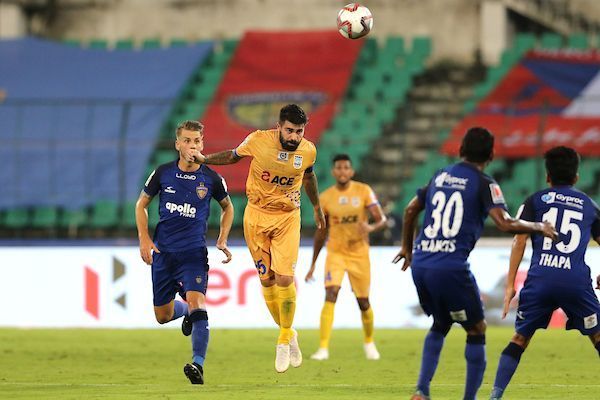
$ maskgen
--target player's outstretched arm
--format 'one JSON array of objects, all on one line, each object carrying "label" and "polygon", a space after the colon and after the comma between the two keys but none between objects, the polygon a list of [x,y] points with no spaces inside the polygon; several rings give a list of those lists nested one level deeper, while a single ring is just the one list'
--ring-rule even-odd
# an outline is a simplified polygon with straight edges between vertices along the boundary
[{"label": "player's outstretched arm", "polygon": [[546,237],[556,240],[558,239],[558,234],[555,228],[548,222],[531,222],[511,217],[505,209],[498,207],[494,207],[489,212],[490,216],[499,230],[510,233],[517,234],[521,234],[525,233],[529,234],[534,233],[539,233]]},{"label": "player's outstretched arm", "polygon": [[314,210],[314,216],[316,225],[318,229],[324,229],[326,226],[326,222],[325,217],[320,205],[318,186],[317,178],[313,171],[305,172],[303,176],[303,185],[304,189],[308,196],[313,206]]},{"label": "player's outstretched arm", "polygon": [[315,233],[313,244],[313,255],[310,269],[307,273],[305,278],[305,282],[308,282],[314,280],[313,276],[319,254],[325,243],[328,236],[329,227],[326,215],[326,224],[324,229],[317,229]]},{"label": "player's outstretched arm", "polygon": [[523,257],[526,246],[527,239],[529,235],[527,234],[519,234],[514,237],[512,244],[509,265],[509,270],[506,283],[502,319],[504,319],[508,313],[510,306],[512,300],[516,294],[515,281],[518,269]]},{"label": "player's outstretched arm", "polygon": [[146,264],[151,265],[152,263],[152,251],[160,253],[159,249],[155,245],[150,237],[148,230],[148,214],[147,210],[148,206],[152,200],[152,197],[142,191],[136,203],[135,210],[136,228],[137,226],[138,236],[140,243],[140,253],[141,257]]},{"label": "player's outstretched arm", "polygon": [[412,251],[416,226],[417,218],[420,213],[424,208],[424,206],[416,195],[406,207],[404,211],[403,219],[402,242],[402,246],[400,252],[393,258],[393,263],[397,263],[404,258],[402,269],[404,271],[410,267],[412,260]]},{"label": "player's outstretched arm", "polygon": [[226,165],[236,163],[243,157],[238,155],[234,150],[226,150],[221,152],[204,155],[199,152],[199,151],[191,149],[183,153],[184,159],[187,161],[199,164]]},{"label": "player's outstretched arm", "polygon": [[216,247],[220,250],[226,255],[226,259],[221,262],[224,263],[228,263],[232,260],[232,255],[230,251],[227,246],[228,235],[229,235],[232,225],[234,217],[234,209],[233,205],[229,196],[219,202],[221,207],[220,230],[216,245]]}]

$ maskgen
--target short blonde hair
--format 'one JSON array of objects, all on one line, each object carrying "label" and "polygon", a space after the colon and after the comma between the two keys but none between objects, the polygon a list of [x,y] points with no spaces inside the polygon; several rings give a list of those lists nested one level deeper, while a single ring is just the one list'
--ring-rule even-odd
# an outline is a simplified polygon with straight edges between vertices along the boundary
[{"label": "short blonde hair", "polygon": [[185,120],[178,125],[176,131],[176,136],[179,137],[181,133],[182,130],[198,131],[203,134],[204,125],[198,121],[194,120]]}]

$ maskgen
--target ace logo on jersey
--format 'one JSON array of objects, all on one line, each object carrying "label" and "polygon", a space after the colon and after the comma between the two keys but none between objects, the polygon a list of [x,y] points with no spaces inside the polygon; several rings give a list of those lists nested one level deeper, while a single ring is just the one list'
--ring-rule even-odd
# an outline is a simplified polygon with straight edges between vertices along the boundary
[{"label": "ace logo on jersey", "polygon": [[208,192],[208,188],[206,187],[205,187],[203,182],[199,182],[199,186],[197,187],[196,188],[196,193],[201,200],[205,198]]}]

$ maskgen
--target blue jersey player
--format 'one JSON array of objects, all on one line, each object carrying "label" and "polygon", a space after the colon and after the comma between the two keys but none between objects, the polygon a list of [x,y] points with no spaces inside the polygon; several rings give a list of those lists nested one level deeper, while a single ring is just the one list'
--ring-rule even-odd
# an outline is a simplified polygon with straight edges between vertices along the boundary
[{"label": "blue jersey player", "polygon": [[[412,274],[421,305],[426,314],[433,316],[433,324],[425,339],[420,375],[413,400],[429,399],[431,381],[435,372],[445,337],[454,322],[461,324],[467,333],[465,354],[467,369],[464,399],[475,399],[477,391],[481,384],[486,365],[485,348],[485,337],[486,325],[478,287],[469,269],[468,257],[482,231],[485,218],[489,214],[498,228],[506,232],[538,232],[549,237],[555,237],[556,231],[549,223],[527,222],[513,218],[508,214],[500,187],[493,179],[483,173],[484,168],[493,158],[494,137],[487,129],[477,127],[469,129],[463,139],[460,150],[462,161],[437,171],[427,186],[419,190],[404,211],[402,248],[394,260],[395,264],[404,258],[403,271],[412,265]],[[425,209],[423,225],[417,240],[412,243],[418,214]]]},{"label": "blue jersey player", "polygon": [[[219,202],[222,209],[219,235],[216,247],[226,254],[225,264],[231,260],[231,254],[227,247],[227,240],[233,220],[233,206],[228,195],[223,178],[205,165],[200,165],[185,161],[181,154],[192,149],[203,151],[203,125],[196,121],[186,121],[177,126],[175,146],[180,155],[179,159],[159,166],[149,177],[136,204],[136,221],[140,243],[141,258],[152,267],[152,274],[154,311],[157,321],[162,324],[184,316],[182,331],[187,337],[191,334],[193,361],[184,367],[184,372],[192,384],[204,384],[203,365],[209,338],[208,319],[205,303],[209,265],[205,238],[211,198]],[[153,240],[149,237],[147,207],[157,193],[159,197],[159,220]],[[188,304],[174,299],[177,292]]]},{"label": "blue jersey player", "polygon": [[[501,355],[492,393],[491,399],[500,399],[519,363],[521,357],[536,330],[547,327],[553,312],[560,306],[568,317],[567,329],[576,329],[589,336],[600,356],[600,304],[593,290],[590,271],[584,260],[588,242],[593,239],[600,244],[600,209],[587,195],[573,187],[578,179],[579,156],[573,149],[561,146],[549,150],[545,155],[547,178],[550,188],[537,192],[525,200],[519,211],[521,219],[532,221],[549,221],[559,227],[559,241],[554,243],[538,235],[531,235],[533,253],[530,266],[524,286],[520,293],[514,335]],[[528,235],[516,235],[513,243],[504,302],[503,317],[507,314],[510,302],[515,295],[514,284],[518,268],[523,256]]]}]

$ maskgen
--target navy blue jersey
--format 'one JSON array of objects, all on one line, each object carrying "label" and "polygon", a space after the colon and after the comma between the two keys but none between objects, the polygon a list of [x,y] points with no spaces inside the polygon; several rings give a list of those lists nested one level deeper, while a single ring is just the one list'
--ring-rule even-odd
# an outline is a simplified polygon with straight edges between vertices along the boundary
[{"label": "navy blue jersey", "polygon": [[418,190],[417,195],[420,201],[425,207],[423,227],[414,244],[412,264],[412,268],[428,268],[450,270],[469,269],[468,257],[481,234],[484,222],[490,210],[495,207],[506,209],[506,205],[500,188],[494,180],[483,173],[472,164],[461,162],[442,169],[435,174],[427,186]]},{"label": "navy blue jersey", "polygon": [[596,203],[584,193],[570,186],[560,186],[539,191],[527,198],[519,210],[518,215],[521,219],[529,221],[547,221],[553,224],[559,233],[559,238],[555,243],[539,234],[531,234],[533,251],[528,278],[543,279],[550,283],[565,286],[590,286],[590,268],[585,263],[585,254],[590,238],[600,237],[600,211]]},{"label": "navy blue jersey", "polygon": [[220,201],[228,196],[224,179],[214,171],[202,164],[196,172],[185,172],[179,169],[177,160],[159,166],[150,176],[146,182],[144,192],[152,197],[159,193],[159,221],[154,234],[154,242],[160,251],[175,252],[205,247],[205,237],[210,210],[210,198]]}]

